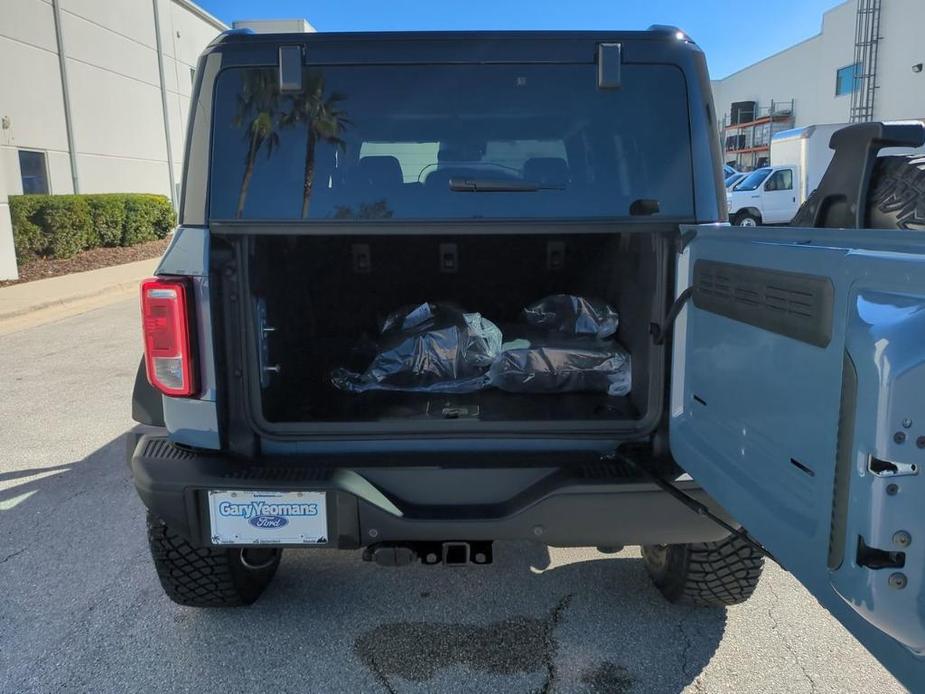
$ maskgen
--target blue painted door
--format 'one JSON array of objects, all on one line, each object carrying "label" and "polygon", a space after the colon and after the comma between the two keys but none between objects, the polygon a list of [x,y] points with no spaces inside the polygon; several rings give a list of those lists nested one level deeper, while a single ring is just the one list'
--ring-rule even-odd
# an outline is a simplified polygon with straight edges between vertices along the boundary
[{"label": "blue painted door", "polygon": [[678,260],[678,292],[694,285],[694,294],[675,325],[670,422],[671,449],[678,463],[790,571],[911,690],[925,691],[925,447],[925,234],[896,231],[692,227],[698,234]]}]

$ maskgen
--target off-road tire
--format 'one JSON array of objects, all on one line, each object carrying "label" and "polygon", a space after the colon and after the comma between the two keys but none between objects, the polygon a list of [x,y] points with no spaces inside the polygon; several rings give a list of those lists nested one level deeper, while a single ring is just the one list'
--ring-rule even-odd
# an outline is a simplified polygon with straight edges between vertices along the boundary
[{"label": "off-road tire", "polygon": [[195,607],[231,607],[251,604],[259,597],[275,575],[281,556],[281,549],[243,550],[193,546],[154,515],[148,514],[147,523],[149,547],[159,580],[167,596],[177,604]]},{"label": "off-road tire", "polygon": [[[925,155],[886,156],[878,158],[872,171],[865,211],[865,227],[877,229],[900,229],[925,231]],[[811,208],[815,207],[818,191],[814,191],[794,216],[791,225],[806,227],[812,224]]]},{"label": "off-road tire", "polygon": [[751,596],[757,584],[763,568],[764,557],[755,547],[736,535],[731,535],[721,541],[707,543],[642,546],[642,555],[646,568],[656,587],[670,601],[711,607],[735,605],[743,602]]}]

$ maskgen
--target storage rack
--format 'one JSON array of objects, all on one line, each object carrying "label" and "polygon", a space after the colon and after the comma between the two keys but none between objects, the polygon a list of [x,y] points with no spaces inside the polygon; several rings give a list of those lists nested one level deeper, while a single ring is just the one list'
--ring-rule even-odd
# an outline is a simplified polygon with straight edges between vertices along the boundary
[{"label": "storage rack", "polygon": [[740,171],[749,171],[769,163],[771,139],[773,135],[780,131],[792,128],[794,123],[793,100],[785,101],[771,100],[768,106],[761,106],[756,102],[740,102],[754,104],[749,108],[740,108],[736,114],[733,110],[723,116],[721,131],[721,147],[724,153],[724,161]]}]

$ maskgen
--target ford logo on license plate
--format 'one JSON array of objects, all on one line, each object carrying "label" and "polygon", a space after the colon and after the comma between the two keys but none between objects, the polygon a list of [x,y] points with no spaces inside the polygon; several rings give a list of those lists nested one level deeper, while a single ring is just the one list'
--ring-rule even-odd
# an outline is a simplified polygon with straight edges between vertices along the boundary
[{"label": "ford logo on license plate", "polygon": [[259,515],[249,519],[249,523],[256,528],[271,529],[281,528],[287,525],[288,521],[285,517],[272,515]]}]

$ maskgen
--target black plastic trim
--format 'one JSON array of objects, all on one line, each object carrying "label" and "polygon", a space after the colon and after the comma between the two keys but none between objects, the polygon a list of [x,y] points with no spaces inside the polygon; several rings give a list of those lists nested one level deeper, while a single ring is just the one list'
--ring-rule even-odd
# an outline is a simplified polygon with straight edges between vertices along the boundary
[{"label": "black plastic trim", "polygon": [[132,419],[141,424],[161,427],[165,426],[162,395],[148,382],[144,358],[142,355],[136,375],[132,397]]},{"label": "black plastic trim", "polygon": [[[434,454],[391,460],[379,453],[346,457],[308,456],[243,460],[177,448],[164,436],[142,435],[130,462],[137,493],[149,510],[194,545],[210,544],[205,496],[208,489],[234,490],[323,491],[328,493],[329,548],[347,549],[389,541],[530,539],[561,546],[603,546],[711,541],[722,538],[729,532],[687,507],[655,485],[612,463],[583,464],[579,453],[569,465],[562,455],[534,455],[533,466],[550,472],[514,491],[511,497],[486,504],[419,505],[401,499],[405,495],[414,496],[413,482],[390,481],[388,489],[378,487],[363,475],[363,469],[379,460],[390,468],[434,467]],[[485,488],[485,473],[475,468],[467,478],[468,496],[489,498],[494,492]],[[687,481],[676,485],[725,519],[732,522],[695,483]],[[473,452],[456,456],[454,465],[480,464],[481,454]]]},{"label": "black plastic trim", "polygon": [[858,380],[857,369],[849,353],[845,351],[843,362],[842,386],[837,437],[829,547],[827,563],[830,570],[835,570],[842,565],[845,553],[847,520],[850,503],[850,486],[853,468],[853,447],[857,406]]},{"label": "black plastic trim", "polygon": [[571,218],[534,218],[486,219],[370,220],[359,222],[351,220],[262,220],[258,219],[236,220],[211,220],[210,229],[213,234],[227,237],[240,236],[275,235],[310,236],[393,235],[425,236],[456,235],[469,232],[475,235],[561,234],[566,233],[594,234],[677,232],[680,225],[694,223],[690,217],[641,219],[616,217],[599,219]]},{"label": "black plastic trim", "polygon": [[831,340],[833,326],[834,288],[830,278],[820,276],[700,259],[695,262],[693,284],[694,288],[693,301],[697,308],[820,347],[826,347]]}]

